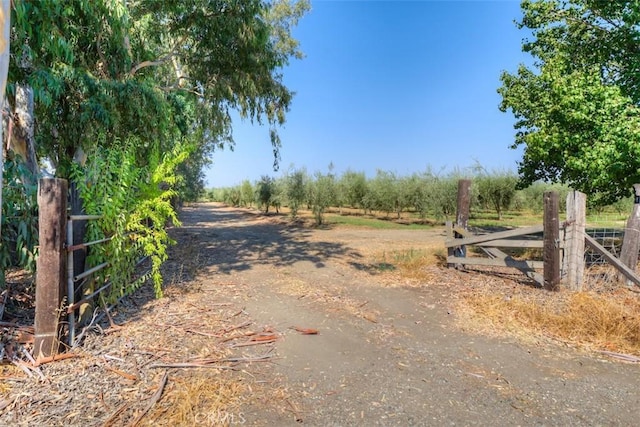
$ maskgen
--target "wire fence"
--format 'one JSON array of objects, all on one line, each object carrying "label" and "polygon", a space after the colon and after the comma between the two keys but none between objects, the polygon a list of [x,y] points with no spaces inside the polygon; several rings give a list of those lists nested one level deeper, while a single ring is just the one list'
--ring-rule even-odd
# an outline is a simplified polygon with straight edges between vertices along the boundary
[{"label": "wire fence", "polygon": [[[624,234],[624,228],[591,228],[586,230],[586,233],[593,238],[616,257],[620,256]],[[607,262],[602,255],[587,246],[585,249],[585,261],[587,266],[591,266],[607,264]]]},{"label": "wire fence", "polygon": [[[67,250],[68,254],[67,261],[67,299],[68,305],[67,309],[68,323],[68,343],[70,347],[75,347],[80,340],[76,333],[76,328],[79,326],[77,313],[83,304],[92,303],[97,296],[105,292],[112,286],[113,282],[107,278],[99,287],[88,294],[84,292],[84,287],[88,284],[91,277],[96,273],[111,266],[111,262],[105,262],[77,274],[74,273],[74,259],[73,252],[80,250],[86,250],[95,245],[105,244],[113,239],[114,236],[85,243],[74,243],[74,222],[96,220],[103,217],[100,215],[69,215],[67,225]],[[143,272],[138,272],[136,277],[131,278],[131,282],[147,277],[151,270],[150,267],[145,267]],[[144,256],[139,258],[136,264],[136,268],[140,267],[149,258]],[[104,307],[105,313],[116,305],[114,304],[110,307]],[[98,320],[98,318],[94,318],[91,323]]]}]

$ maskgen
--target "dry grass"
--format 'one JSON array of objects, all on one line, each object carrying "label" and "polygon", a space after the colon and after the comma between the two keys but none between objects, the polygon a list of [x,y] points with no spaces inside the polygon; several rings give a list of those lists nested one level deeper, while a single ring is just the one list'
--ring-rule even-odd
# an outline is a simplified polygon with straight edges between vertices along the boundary
[{"label": "dry grass", "polygon": [[[616,281],[616,275],[612,268],[607,266],[596,266],[587,270],[585,292],[549,292],[512,281],[500,271],[483,273],[470,272],[474,277],[466,276],[467,285],[461,284],[458,312],[461,327],[483,333],[494,333],[514,335],[525,341],[551,339],[595,350],[601,350],[640,355],[640,294],[632,292]],[[377,254],[375,264],[380,272],[390,272],[403,278],[423,283],[433,283],[433,267],[446,264],[446,249],[434,247],[423,249],[398,249]],[[496,286],[496,280],[486,280],[493,275],[504,278],[504,283]]]},{"label": "dry grass", "polygon": [[247,393],[247,387],[236,379],[227,378],[218,371],[203,369],[181,375],[173,379],[174,386],[166,393],[160,404],[155,406],[155,411],[146,418],[147,425],[166,425],[170,426],[181,425],[231,425],[241,423],[243,419],[242,413],[240,408],[243,394]]},{"label": "dry grass", "polygon": [[603,350],[640,355],[640,297],[625,290],[609,294],[599,294],[593,291],[573,293],[569,292],[551,293],[539,290],[533,290],[509,297],[489,292],[477,292],[465,295],[462,299],[462,304],[472,311],[467,311],[469,325],[480,320],[487,327],[523,336],[533,333],[540,337],[546,337],[595,350]]},{"label": "dry grass", "polygon": [[446,262],[446,249],[439,247],[429,247],[418,249],[412,247],[405,249],[396,249],[389,251],[385,251],[375,256],[375,266],[381,271],[397,271],[401,277],[414,280],[420,280],[431,279],[431,275],[426,267],[441,265]]}]

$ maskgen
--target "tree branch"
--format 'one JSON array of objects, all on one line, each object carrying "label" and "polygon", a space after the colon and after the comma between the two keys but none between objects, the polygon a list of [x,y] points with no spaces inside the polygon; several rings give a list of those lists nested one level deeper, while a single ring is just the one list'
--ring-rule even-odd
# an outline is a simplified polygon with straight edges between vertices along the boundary
[{"label": "tree branch", "polygon": [[136,65],[130,70],[129,74],[132,78],[137,71],[141,70],[140,69],[152,66],[158,66],[163,64],[170,60],[177,53],[173,52],[165,56],[156,60],[150,61],[144,61]]},{"label": "tree branch", "polygon": [[129,76],[133,77],[140,69],[152,66],[157,66],[162,65],[168,61],[172,60],[174,57],[178,56],[178,50],[179,46],[183,44],[189,36],[183,36],[181,40],[177,42],[168,54],[155,60],[151,60],[143,61],[134,66],[129,72]]}]

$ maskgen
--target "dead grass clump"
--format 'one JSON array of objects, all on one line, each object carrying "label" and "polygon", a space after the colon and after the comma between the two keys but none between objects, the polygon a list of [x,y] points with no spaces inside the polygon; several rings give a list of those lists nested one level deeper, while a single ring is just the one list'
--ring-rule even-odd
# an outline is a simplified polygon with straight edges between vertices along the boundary
[{"label": "dead grass clump", "polygon": [[190,374],[174,378],[174,386],[162,399],[161,403],[156,406],[156,410],[146,418],[150,421],[149,425],[165,425],[169,426],[182,425],[208,425],[225,426],[243,423],[240,407],[242,396],[247,391],[244,383],[231,379],[227,379],[218,371],[212,370],[208,371],[199,370]]},{"label": "dead grass clump", "polygon": [[533,332],[535,334],[554,338],[564,342],[581,345],[590,348],[640,355],[640,300],[635,296],[627,294],[598,295],[592,292],[577,292],[579,293],[548,294],[548,298],[541,299],[539,295],[531,294],[518,295],[511,298],[493,294],[477,294],[466,296],[462,301],[473,311],[473,317],[482,319],[493,327],[508,332],[514,332],[518,334]]},{"label": "dead grass clump", "polygon": [[443,248],[437,248],[415,249],[416,248],[400,249],[384,252],[376,258],[376,265],[380,271],[398,271],[401,277],[411,279],[419,279],[431,278],[431,275],[425,276],[426,268],[440,264],[445,257]]}]

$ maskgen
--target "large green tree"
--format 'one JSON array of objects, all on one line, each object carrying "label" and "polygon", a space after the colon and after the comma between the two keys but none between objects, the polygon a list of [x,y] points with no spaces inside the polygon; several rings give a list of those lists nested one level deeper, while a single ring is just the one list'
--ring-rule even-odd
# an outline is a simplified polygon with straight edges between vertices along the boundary
[{"label": "large green tree", "polygon": [[[290,59],[302,56],[290,30],[309,7],[307,0],[193,0],[171,1],[145,0],[16,0],[11,2],[11,61],[9,68],[8,100],[12,111],[17,111],[19,87],[33,89],[36,145],[39,157],[51,159],[58,177],[75,179],[86,210],[103,216],[101,232],[110,236],[132,231],[139,249],[152,258],[157,294],[161,294],[159,270],[169,240],[163,228],[166,219],[176,219],[170,202],[180,190],[185,198],[196,199],[203,189],[202,170],[216,147],[233,144],[231,110],[237,110],[243,118],[269,123],[276,163],[280,144],[276,128],[284,122],[293,94],[283,83],[282,71]],[[112,250],[111,269],[124,272],[132,248],[123,246]],[[128,202],[101,204],[117,196]],[[117,230],[107,228],[109,224],[117,224]]]},{"label": "large green tree", "polygon": [[[40,156],[48,157],[55,163],[57,176],[67,177],[74,158],[80,149],[89,152],[98,140],[115,147],[134,136],[141,142],[136,146],[138,161],[144,166],[151,151],[167,152],[183,138],[198,146],[190,152],[196,159],[186,165],[201,170],[214,148],[232,143],[230,110],[238,110],[243,117],[269,122],[276,162],[280,143],[276,127],[283,123],[291,103],[292,93],[282,82],[282,70],[291,58],[303,56],[289,31],[308,9],[308,1],[214,0],[159,1],[155,0],[40,0],[36,2],[16,1],[13,8],[12,57],[9,80],[13,84],[26,84],[34,89],[37,127],[36,138]],[[201,181],[201,175],[192,172],[184,174]]]},{"label": "large green tree", "polygon": [[590,201],[599,204],[613,202],[628,194],[632,184],[640,181],[640,51],[640,3],[636,1],[556,0],[523,0],[522,5],[523,17],[518,27],[531,30],[532,38],[523,42],[523,50],[530,53],[535,61],[532,67],[521,65],[515,74],[504,72],[501,77],[502,87],[497,91],[502,95],[501,111],[511,110],[515,114],[517,132],[513,147],[524,146],[524,154],[519,170],[524,186],[539,180],[563,182],[590,195]]}]

